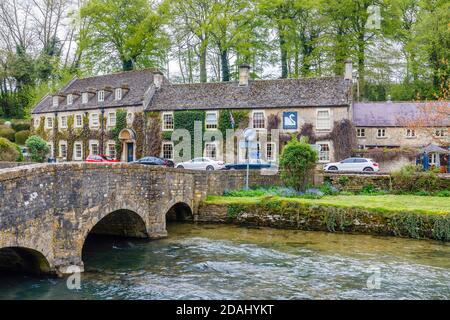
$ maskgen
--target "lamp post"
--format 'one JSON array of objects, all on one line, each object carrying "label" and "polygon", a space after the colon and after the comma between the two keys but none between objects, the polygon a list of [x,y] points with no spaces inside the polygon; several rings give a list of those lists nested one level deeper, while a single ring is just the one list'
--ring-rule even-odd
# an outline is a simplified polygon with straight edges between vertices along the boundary
[{"label": "lamp post", "polygon": [[248,128],[244,130],[244,132],[245,146],[247,155],[247,159],[246,178],[246,190],[250,189],[249,188],[249,168],[250,152],[250,148],[253,142],[256,138],[256,131],[252,128]]}]

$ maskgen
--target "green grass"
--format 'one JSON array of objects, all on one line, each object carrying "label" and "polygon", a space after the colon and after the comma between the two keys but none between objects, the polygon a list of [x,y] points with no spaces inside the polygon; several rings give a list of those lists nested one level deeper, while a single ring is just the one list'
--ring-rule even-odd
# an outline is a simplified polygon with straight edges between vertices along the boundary
[{"label": "green grass", "polygon": [[[297,202],[304,204],[343,207],[350,207],[363,209],[367,209],[373,211],[389,213],[404,212],[411,212],[427,214],[450,214],[450,198],[446,197],[421,196],[409,195],[338,195],[336,196],[325,196],[319,199],[310,199],[291,197],[287,198],[279,197],[270,197],[274,200]],[[241,204],[246,205],[257,204],[267,197],[262,196],[250,197],[209,196],[206,201],[207,204]]]}]

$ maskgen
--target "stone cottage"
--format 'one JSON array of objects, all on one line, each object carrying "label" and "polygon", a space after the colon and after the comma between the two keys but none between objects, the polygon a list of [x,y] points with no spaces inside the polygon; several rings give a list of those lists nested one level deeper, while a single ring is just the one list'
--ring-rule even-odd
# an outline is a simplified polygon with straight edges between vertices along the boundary
[{"label": "stone cottage", "polygon": [[[84,160],[89,154],[104,154],[122,161],[132,161],[143,156],[153,155],[174,159],[174,145],[170,138],[174,129],[192,129],[194,120],[202,121],[204,132],[217,130],[253,128],[260,132],[278,128],[283,134],[298,133],[304,125],[309,124],[314,132],[316,144],[320,146],[320,162],[335,161],[333,143],[329,137],[334,125],[344,119],[352,119],[352,66],[349,60],[345,68],[345,76],[296,79],[262,80],[250,80],[250,66],[240,65],[239,81],[214,83],[171,84],[160,71],[153,69],[126,72],[79,79],[75,78],[57,93],[45,97],[32,109],[33,131],[48,141],[51,151],[50,156],[61,160],[74,161]],[[259,152],[269,161],[276,160],[278,147],[269,140],[258,143]],[[203,142],[203,155],[214,158],[221,158],[223,149],[216,141]],[[247,155],[239,149],[236,161],[244,161]]]}]

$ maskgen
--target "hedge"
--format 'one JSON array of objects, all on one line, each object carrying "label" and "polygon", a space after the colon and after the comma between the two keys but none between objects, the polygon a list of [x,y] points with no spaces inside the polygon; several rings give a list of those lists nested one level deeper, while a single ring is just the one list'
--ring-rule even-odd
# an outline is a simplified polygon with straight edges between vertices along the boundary
[{"label": "hedge", "polygon": [[14,142],[15,136],[15,131],[11,128],[7,126],[3,125],[0,125],[0,137],[2,137],[7,139],[12,142]]},{"label": "hedge", "polygon": [[21,130],[23,131],[16,132],[15,135],[15,140],[16,144],[21,145],[25,145],[25,142],[30,135],[30,131],[28,130]]},{"label": "hedge", "polygon": [[5,138],[1,138],[0,136],[0,161],[17,161],[21,154],[22,153],[17,150],[16,145],[7,139]]}]

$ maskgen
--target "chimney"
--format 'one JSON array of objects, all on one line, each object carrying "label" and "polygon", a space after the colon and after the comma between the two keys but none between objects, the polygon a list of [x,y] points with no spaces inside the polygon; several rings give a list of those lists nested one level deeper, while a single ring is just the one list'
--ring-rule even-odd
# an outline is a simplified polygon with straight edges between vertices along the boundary
[{"label": "chimney", "polygon": [[159,89],[160,88],[163,82],[163,77],[164,77],[162,72],[160,71],[156,71],[154,72],[153,73],[154,84],[157,89]]},{"label": "chimney", "polygon": [[250,65],[246,64],[241,64],[239,67],[239,86],[248,86],[249,78]]},{"label": "chimney", "polygon": [[348,59],[345,61],[345,65],[344,78],[346,80],[352,81],[353,69],[353,67],[352,60]]}]

